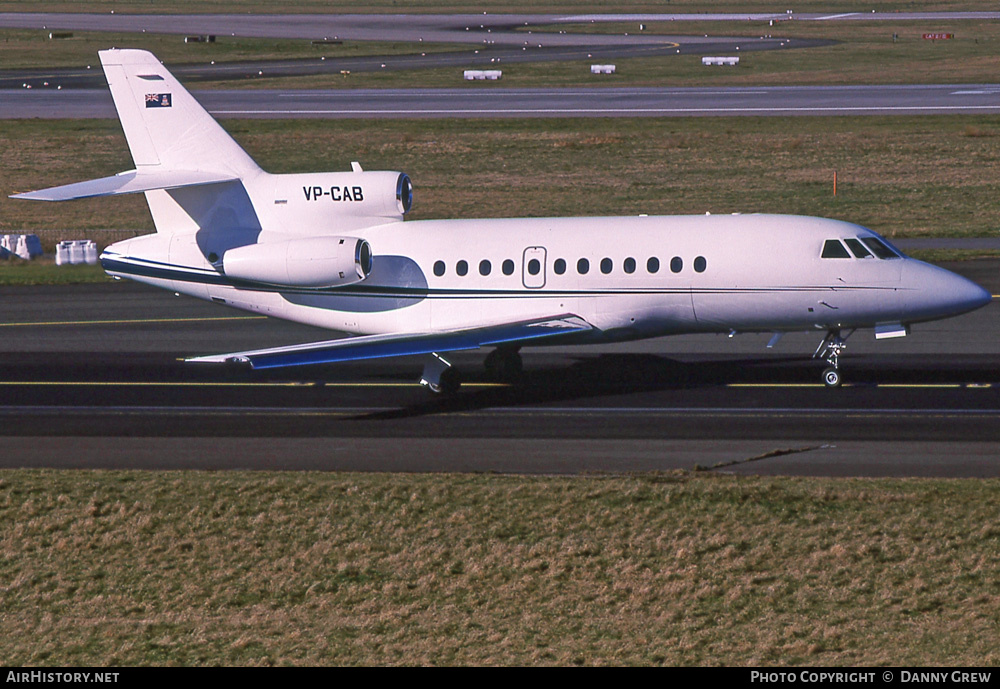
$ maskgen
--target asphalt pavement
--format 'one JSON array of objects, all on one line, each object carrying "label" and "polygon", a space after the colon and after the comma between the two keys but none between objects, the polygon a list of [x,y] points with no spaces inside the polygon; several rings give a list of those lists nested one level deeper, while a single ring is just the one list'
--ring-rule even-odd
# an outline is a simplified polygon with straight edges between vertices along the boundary
[{"label": "asphalt pavement", "polygon": [[[816,335],[787,335],[775,350],[765,349],[766,335],[674,337],[613,346],[524,349],[525,376],[512,385],[490,379],[482,367],[483,351],[452,356],[467,382],[456,397],[436,397],[416,384],[423,362],[416,357],[266,372],[182,363],[184,356],[328,338],[329,332],[260,317],[127,282],[94,285],[10,288],[0,306],[0,435],[5,436],[1,466],[177,468],[396,471],[608,472],[683,469],[768,474],[883,476],[1000,476],[1000,322],[997,303],[958,318],[915,326],[907,338],[877,342],[867,333],[855,333],[841,362],[847,384],[839,390],[825,389],[818,378],[822,366],[810,358]],[[996,292],[1000,287],[1000,261],[982,260],[948,264]]]}]

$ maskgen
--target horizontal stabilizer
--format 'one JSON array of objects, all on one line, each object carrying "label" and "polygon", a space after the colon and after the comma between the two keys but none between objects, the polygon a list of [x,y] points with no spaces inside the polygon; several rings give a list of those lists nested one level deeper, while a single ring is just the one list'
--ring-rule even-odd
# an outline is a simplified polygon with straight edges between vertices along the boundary
[{"label": "horizontal stabilizer", "polygon": [[209,363],[236,362],[249,363],[252,368],[257,369],[340,362],[346,361],[475,349],[479,347],[528,342],[592,330],[591,326],[579,316],[565,314],[547,318],[443,332],[408,333],[353,337],[275,348],[186,359],[190,362]]},{"label": "horizontal stabilizer", "polygon": [[132,170],[112,176],[30,192],[13,195],[10,198],[50,201],[59,201],[142,192],[232,181],[238,179],[229,174],[199,171],[167,170],[140,171]]}]

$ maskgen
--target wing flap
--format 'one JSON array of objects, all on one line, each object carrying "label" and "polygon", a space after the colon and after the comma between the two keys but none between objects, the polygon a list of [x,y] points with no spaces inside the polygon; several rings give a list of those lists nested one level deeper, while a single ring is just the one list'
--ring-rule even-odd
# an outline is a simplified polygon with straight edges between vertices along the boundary
[{"label": "wing flap", "polygon": [[340,362],[346,361],[475,349],[479,347],[547,339],[591,330],[592,326],[579,316],[564,314],[535,320],[496,324],[472,328],[440,332],[406,333],[354,337],[267,349],[191,358],[186,361],[200,363],[244,362],[257,369]]},{"label": "wing flap", "polygon": [[163,189],[168,189],[233,181],[238,179],[227,174],[198,171],[172,170],[163,170],[141,171],[134,170],[120,173],[113,176],[12,195],[11,198],[50,201],[59,201],[142,192]]}]

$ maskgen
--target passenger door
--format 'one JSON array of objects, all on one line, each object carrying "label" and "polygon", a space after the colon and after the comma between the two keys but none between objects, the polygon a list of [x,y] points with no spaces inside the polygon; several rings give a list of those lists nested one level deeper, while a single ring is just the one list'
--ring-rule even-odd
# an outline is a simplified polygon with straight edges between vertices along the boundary
[{"label": "passenger door", "polygon": [[529,247],[524,250],[522,266],[522,279],[525,287],[531,289],[537,289],[545,286],[546,278],[546,249],[543,247]]}]

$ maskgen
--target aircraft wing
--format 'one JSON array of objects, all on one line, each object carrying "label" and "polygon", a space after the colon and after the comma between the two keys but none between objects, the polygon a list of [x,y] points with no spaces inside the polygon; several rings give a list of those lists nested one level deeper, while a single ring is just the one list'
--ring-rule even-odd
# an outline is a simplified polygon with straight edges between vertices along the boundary
[{"label": "aircraft wing", "polygon": [[282,347],[202,357],[188,358],[187,362],[244,362],[256,369],[339,362],[345,361],[474,349],[481,347],[532,342],[592,330],[592,326],[580,317],[570,314],[544,318],[447,331],[390,334],[344,338]]},{"label": "aircraft wing", "polygon": [[124,194],[233,181],[237,179],[231,175],[198,171],[170,170],[141,171],[132,170],[108,177],[12,195],[11,198],[49,201],[58,201]]}]

